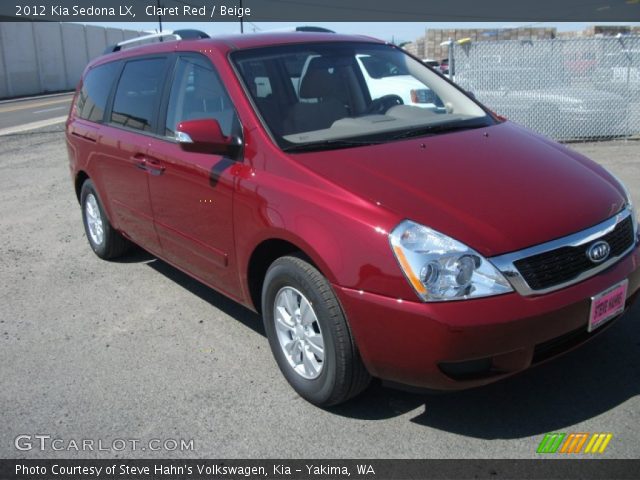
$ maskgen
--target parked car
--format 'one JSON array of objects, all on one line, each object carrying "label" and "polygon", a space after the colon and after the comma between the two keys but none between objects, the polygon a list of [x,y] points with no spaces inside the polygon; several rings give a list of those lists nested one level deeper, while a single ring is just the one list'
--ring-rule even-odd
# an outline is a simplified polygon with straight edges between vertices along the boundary
[{"label": "parked car", "polygon": [[439,68],[442,74],[447,75],[449,74],[449,59],[447,58],[445,58],[440,61]]},{"label": "parked car", "polygon": [[437,69],[441,63],[436,60],[427,58],[426,58],[422,60],[424,64],[435,69]]},{"label": "parked car", "polygon": [[625,48],[618,52],[614,52],[606,53],[600,63],[595,70],[594,74],[603,84],[604,88],[628,89],[628,91],[633,92],[637,95],[637,91],[640,90],[640,49],[631,49]]},{"label": "parked car", "polygon": [[[103,260],[119,257],[134,243],[205,284],[261,314],[274,359],[291,386],[307,400],[323,407],[343,402],[363,391],[372,377],[411,386],[450,390],[479,386],[510,376],[565,352],[605,330],[637,298],[640,285],[640,243],[636,213],[624,185],[602,167],[573,151],[493,114],[464,91],[395,46],[357,36],[298,32],[181,39],[125,49],[96,58],[84,71],[65,127],[70,168],[89,245]],[[446,108],[436,111],[405,104],[392,87],[375,99],[359,65],[363,57],[402,66],[404,73],[434,93]],[[249,369],[253,358],[238,359]]]},{"label": "parked car", "polygon": [[520,123],[546,136],[564,140],[623,136],[628,134],[629,105],[625,98],[615,93],[583,85],[573,85],[561,75],[548,74],[543,76],[534,68],[492,66],[485,68],[460,68],[456,73],[455,82],[470,91],[481,101],[494,111],[515,122]]}]

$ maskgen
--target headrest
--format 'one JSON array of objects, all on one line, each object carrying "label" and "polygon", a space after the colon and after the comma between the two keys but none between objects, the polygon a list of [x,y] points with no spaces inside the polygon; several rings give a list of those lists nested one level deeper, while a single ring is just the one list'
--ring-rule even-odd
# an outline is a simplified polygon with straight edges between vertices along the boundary
[{"label": "headrest", "polygon": [[330,61],[332,60],[324,57],[318,57],[311,60],[308,66],[304,76],[301,80],[299,94],[301,98],[314,98],[333,97],[337,96],[335,91],[341,87],[337,66]]}]

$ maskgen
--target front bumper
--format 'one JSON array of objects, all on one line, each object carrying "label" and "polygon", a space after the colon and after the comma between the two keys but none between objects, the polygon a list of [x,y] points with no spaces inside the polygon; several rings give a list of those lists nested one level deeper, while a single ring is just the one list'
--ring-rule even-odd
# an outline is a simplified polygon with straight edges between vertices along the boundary
[{"label": "front bumper", "polygon": [[444,390],[455,390],[483,385],[516,373],[571,349],[605,330],[606,325],[589,334],[587,328],[591,297],[625,278],[629,280],[626,307],[630,306],[640,295],[640,247],[637,243],[635,249],[613,266],[597,275],[570,287],[543,295],[527,297],[514,293],[481,299],[434,303],[421,303],[411,300],[391,298],[371,293],[335,286],[335,290],[344,309],[363,361],[371,374],[384,380],[412,386]]}]

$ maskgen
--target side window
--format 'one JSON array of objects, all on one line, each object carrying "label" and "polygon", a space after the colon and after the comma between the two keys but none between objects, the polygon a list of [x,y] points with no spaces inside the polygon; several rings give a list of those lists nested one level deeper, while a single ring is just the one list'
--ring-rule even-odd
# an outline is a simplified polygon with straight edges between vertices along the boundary
[{"label": "side window", "polygon": [[118,63],[109,63],[92,68],[84,78],[82,89],[79,93],[76,106],[79,117],[83,119],[95,122],[102,122],[106,108],[106,103],[119,67]]},{"label": "side window", "polygon": [[165,58],[156,58],[152,59],[134,60],[126,63],[119,81],[114,100],[111,117],[111,122],[115,124],[144,131],[151,131],[154,109],[160,101],[165,63]]},{"label": "side window", "polygon": [[166,120],[165,136],[174,137],[176,128],[180,121],[210,118],[218,121],[224,135],[230,135],[239,126],[234,108],[221,82],[209,61],[204,58],[190,57],[183,57],[178,60],[169,99]]}]

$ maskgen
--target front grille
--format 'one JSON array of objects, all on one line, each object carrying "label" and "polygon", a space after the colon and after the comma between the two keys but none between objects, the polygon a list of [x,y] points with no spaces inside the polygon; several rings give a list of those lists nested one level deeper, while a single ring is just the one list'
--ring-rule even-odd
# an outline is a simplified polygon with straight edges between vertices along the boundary
[{"label": "front grille", "polygon": [[[586,250],[592,243],[576,247],[563,247],[515,261],[514,264],[531,289],[536,290],[541,290],[570,281],[585,272],[597,266],[587,257]],[[606,241],[611,249],[609,258],[619,256],[632,246],[634,239],[632,218],[629,216],[615,227],[615,229],[598,239]]]}]

